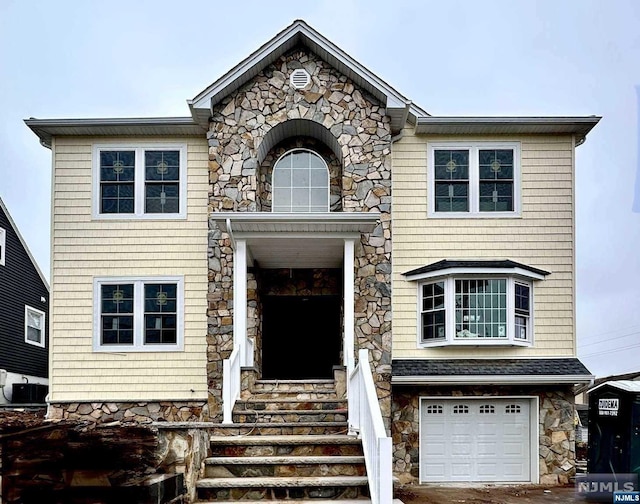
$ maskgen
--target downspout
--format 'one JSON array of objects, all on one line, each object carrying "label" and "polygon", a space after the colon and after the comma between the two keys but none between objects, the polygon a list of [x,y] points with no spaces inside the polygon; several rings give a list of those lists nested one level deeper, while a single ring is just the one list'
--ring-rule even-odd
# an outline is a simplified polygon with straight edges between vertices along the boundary
[{"label": "downspout", "polygon": [[412,101],[408,100],[410,101],[405,102],[405,106],[402,117],[401,122],[402,126],[398,134],[392,136],[390,141],[392,144],[399,140],[403,138],[404,134],[404,126],[406,123],[409,115],[411,104],[412,106]]},{"label": "downspout", "polygon": [[231,224],[231,220],[232,219],[228,218],[227,217],[226,222],[227,234],[228,232],[234,251],[236,247],[236,244]]}]

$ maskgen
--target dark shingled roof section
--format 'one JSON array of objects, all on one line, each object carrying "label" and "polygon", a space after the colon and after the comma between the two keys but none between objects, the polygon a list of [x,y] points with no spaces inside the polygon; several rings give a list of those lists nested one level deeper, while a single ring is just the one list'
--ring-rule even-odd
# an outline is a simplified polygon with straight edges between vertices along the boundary
[{"label": "dark shingled roof section", "polygon": [[503,268],[521,268],[540,275],[546,276],[550,274],[549,272],[509,260],[442,260],[404,273],[402,274],[406,276],[420,274],[447,269],[452,268],[484,268],[488,269]]},{"label": "dark shingled roof section", "polygon": [[430,359],[398,359],[392,361],[392,376],[444,376],[467,375],[506,375],[549,376],[553,375],[562,376],[581,375],[579,376],[591,375],[590,371],[576,358],[559,358],[555,359],[444,359],[440,360]]}]

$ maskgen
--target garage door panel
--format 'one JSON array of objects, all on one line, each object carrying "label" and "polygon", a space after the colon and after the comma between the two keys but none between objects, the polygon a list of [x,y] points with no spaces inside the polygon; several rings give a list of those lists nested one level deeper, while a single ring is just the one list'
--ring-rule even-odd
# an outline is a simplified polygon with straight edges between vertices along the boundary
[{"label": "garage door panel", "polygon": [[446,449],[447,445],[443,442],[426,442],[424,448],[424,452],[426,456],[446,456]]},{"label": "garage door panel", "polygon": [[482,443],[476,443],[477,452],[476,450],[477,456],[486,457],[498,457],[498,452],[497,447],[495,443]]},{"label": "garage door panel", "polygon": [[446,474],[446,465],[443,463],[436,464],[429,463],[424,466],[427,473],[432,475],[433,477],[438,479],[433,481],[441,481],[445,479],[447,475]]},{"label": "garage door panel", "polygon": [[424,400],[421,430],[422,481],[530,481],[530,409],[528,400],[522,399],[457,399]]},{"label": "garage door panel", "polygon": [[454,478],[468,478],[471,474],[471,463],[452,463],[451,466],[451,476]]},{"label": "garage door panel", "polygon": [[496,479],[497,475],[496,466],[494,463],[483,463],[481,462],[477,464],[477,475],[484,480],[492,480]]}]

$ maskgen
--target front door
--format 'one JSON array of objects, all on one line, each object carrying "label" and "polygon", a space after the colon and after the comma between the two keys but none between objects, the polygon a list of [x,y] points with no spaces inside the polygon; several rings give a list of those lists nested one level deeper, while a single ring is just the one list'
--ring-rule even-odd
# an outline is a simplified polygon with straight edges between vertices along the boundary
[{"label": "front door", "polygon": [[340,312],[341,300],[340,296],[263,296],[263,324],[262,337],[263,379],[333,379],[333,366],[340,364],[341,337],[340,322]]}]

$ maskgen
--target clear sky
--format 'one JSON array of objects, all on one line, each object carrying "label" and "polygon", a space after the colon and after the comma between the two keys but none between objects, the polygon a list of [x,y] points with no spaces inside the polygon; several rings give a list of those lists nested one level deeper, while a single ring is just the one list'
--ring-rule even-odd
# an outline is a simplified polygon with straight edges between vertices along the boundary
[{"label": "clear sky", "polygon": [[187,101],[296,19],[302,19],[432,115],[596,115],[604,117],[576,153],[577,319],[579,357],[598,376],[640,369],[640,179],[639,143],[640,75],[640,2],[632,0],[456,1],[263,1],[223,2],[192,0],[174,1],[0,0],[0,193],[45,275],[49,278],[51,155],[22,121],[27,117],[48,118],[188,116]]}]

